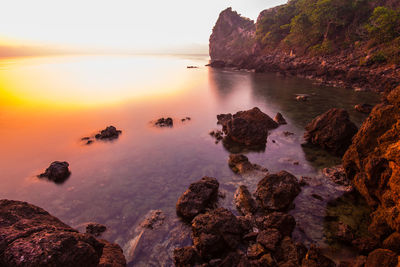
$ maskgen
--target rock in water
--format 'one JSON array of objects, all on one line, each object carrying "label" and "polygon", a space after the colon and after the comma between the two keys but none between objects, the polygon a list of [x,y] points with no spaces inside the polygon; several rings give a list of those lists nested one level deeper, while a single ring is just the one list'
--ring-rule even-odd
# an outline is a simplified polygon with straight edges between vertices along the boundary
[{"label": "rock in water", "polygon": [[103,225],[98,223],[89,223],[86,227],[86,233],[91,234],[97,237],[98,236],[102,235],[101,234],[107,230],[106,226]]},{"label": "rock in water", "polygon": [[261,207],[268,211],[284,211],[290,208],[294,199],[300,193],[301,189],[296,177],[286,171],[282,171],[276,174],[272,174],[268,175],[264,178],[258,183],[256,193],[255,193],[257,201],[258,201]]},{"label": "rock in water", "polygon": [[357,131],[356,125],[350,121],[348,112],[342,109],[334,108],[317,117],[305,127],[307,132],[304,135],[305,140],[309,143],[320,147],[338,156],[342,156],[350,145],[353,137]]},{"label": "rock in water", "polygon": [[223,126],[223,130],[230,139],[238,143],[245,145],[265,145],[267,138],[268,134],[268,130],[273,129],[278,127],[277,123],[265,113],[261,112],[259,108],[256,107],[252,109],[245,111],[240,111],[233,115],[229,114],[221,114],[217,116],[218,122],[220,124]]},{"label": "rock in water", "polygon": [[208,177],[203,177],[202,179],[196,182],[191,184],[187,190],[184,193],[178,200],[176,204],[176,210],[178,215],[184,219],[190,221],[197,215],[203,212],[208,208],[212,207],[216,201],[218,197],[218,191],[219,185],[218,181],[214,178]]},{"label": "rock in water", "polygon": [[354,109],[362,113],[369,114],[372,110],[373,106],[368,104],[359,104],[354,106]]},{"label": "rock in water", "polygon": [[70,175],[71,173],[68,167],[69,167],[69,163],[67,162],[53,161],[50,165],[45,171],[45,172],[37,176],[41,178],[45,177],[57,183],[61,183],[65,181]]},{"label": "rock in water", "polygon": [[101,132],[95,135],[96,140],[97,139],[106,140],[106,139],[110,140],[118,138],[119,136],[122,132],[121,130],[117,130],[114,126],[109,126],[105,128],[107,129],[101,130]]},{"label": "rock in water", "polygon": [[231,154],[229,157],[228,163],[230,168],[236,173],[242,173],[253,170],[254,168],[253,164],[251,164],[246,156],[242,154]]},{"label": "rock in water", "polygon": [[342,185],[348,186],[350,183],[350,181],[348,180],[345,172],[343,166],[340,165],[332,167],[323,169],[323,174],[337,184]]},{"label": "rock in water", "polygon": [[[104,240],[99,240],[91,235],[80,233],[39,207],[24,202],[7,200],[0,200],[0,266],[8,267],[9,266],[72,266],[108,266],[101,263],[113,262],[115,267],[126,266],[125,259],[119,246],[115,244],[111,244]],[[112,249],[112,253],[108,252]]]},{"label": "rock in water", "polygon": [[239,186],[235,193],[234,198],[236,207],[238,211],[244,215],[248,214],[252,214],[256,211],[257,207],[257,205],[255,201],[248,190],[246,186],[242,185],[240,186]]},{"label": "rock in water", "polygon": [[156,126],[163,127],[172,127],[173,125],[173,119],[169,117],[167,118],[162,118],[158,119],[155,123]]},{"label": "rock in water", "polygon": [[287,124],[286,120],[284,118],[281,113],[278,112],[274,118],[274,120],[277,124],[282,125]]}]

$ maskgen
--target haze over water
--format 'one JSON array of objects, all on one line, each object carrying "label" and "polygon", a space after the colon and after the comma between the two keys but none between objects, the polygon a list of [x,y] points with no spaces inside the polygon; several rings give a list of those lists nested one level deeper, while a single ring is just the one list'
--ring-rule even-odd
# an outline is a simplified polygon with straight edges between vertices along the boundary
[{"label": "haze over water", "polygon": [[[289,124],[271,131],[265,151],[248,151],[247,155],[252,163],[258,163],[273,172],[286,170],[297,176],[316,176],[322,167],[336,164],[339,160],[328,156],[311,163],[301,146],[304,126],[316,116],[333,107],[341,107],[348,110],[353,121],[360,125],[365,116],[355,112],[353,106],[359,103],[376,103],[377,99],[374,94],[314,85],[311,81],[274,75],[204,68],[209,56],[83,56],[75,57],[12,58],[0,60],[0,197],[26,201],[43,208],[73,227],[78,227],[86,222],[93,221],[107,225],[108,229],[104,237],[110,241],[118,242],[123,248],[131,238],[132,229],[149,210],[161,209],[169,216],[175,218],[175,202],[190,184],[204,176],[216,177],[227,196],[221,203],[233,209],[232,199],[234,191],[243,181],[229,169],[227,162],[230,151],[208,135],[209,131],[220,127],[216,125],[216,115],[222,113],[233,113],[256,106],[272,117],[278,112],[282,113]],[[69,161],[72,174],[62,185],[35,177],[54,160]],[[79,139],[94,134],[109,125],[114,125],[123,132],[117,140],[106,142],[97,141],[88,146]],[[174,118],[174,128],[155,128],[150,121],[167,116]],[[310,102],[296,102],[296,94],[311,94]],[[246,182],[250,189],[254,190],[258,180]],[[283,131],[293,132],[294,136],[284,137]],[[199,69],[186,69],[187,65],[196,65]],[[191,121],[180,121],[187,116],[191,117]],[[316,239],[322,239],[321,231]],[[296,209],[305,208],[300,205]]]}]

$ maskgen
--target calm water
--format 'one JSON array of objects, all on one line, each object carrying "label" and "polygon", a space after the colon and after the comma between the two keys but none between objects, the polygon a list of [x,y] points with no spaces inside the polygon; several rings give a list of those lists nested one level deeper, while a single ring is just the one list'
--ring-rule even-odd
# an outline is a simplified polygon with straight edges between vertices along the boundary
[{"label": "calm water", "polygon": [[[215,144],[208,132],[216,128],[216,114],[234,112],[257,106],[271,117],[280,111],[289,124],[272,131],[265,151],[252,152],[248,151],[247,155],[253,163],[261,164],[273,172],[284,169],[299,177],[303,175],[314,177],[318,175],[320,168],[335,164],[338,160],[317,152],[304,151],[301,147],[303,128],[313,117],[333,107],[342,107],[349,111],[354,122],[360,124],[365,116],[353,111],[353,105],[360,103],[377,103],[377,97],[371,94],[318,86],[307,80],[279,77],[273,74],[259,74],[210,69],[204,66],[207,62],[207,57],[187,57],[88,56],[84,57],[70,57],[6,59],[0,61],[0,197],[26,201],[42,207],[72,226],[78,227],[89,220],[105,224],[109,228],[104,237],[125,247],[128,241],[133,238],[132,230],[149,210],[162,209],[170,218],[175,218],[175,203],[180,194],[186,190],[189,184],[206,175],[216,177],[227,196],[222,202],[224,206],[233,208],[232,197],[237,185],[243,182],[226,166],[229,153],[221,143]],[[60,185],[36,177],[54,160],[69,161],[72,174],[66,182]],[[84,145],[79,138],[95,133],[111,124],[124,131],[118,140],[111,142],[96,142],[89,146]],[[297,201],[297,209],[292,213],[300,219],[307,211],[309,199],[306,195],[316,191],[328,191],[320,184],[303,191]],[[308,230],[313,225],[302,225],[306,236],[298,233],[297,237],[319,242],[322,238],[322,229]],[[174,128],[160,129],[152,126],[150,121],[167,115],[175,119]],[[302,93],[311,94],[310,102],[299,102],[295,100],[295,96]],[[251,189],[255,188],[258,178],[245,181]],[[318,221],[324,213],[323,208],[317,205]],[[200,69],[187,69],[186,65],[198,65]],[[283,131],[293,132],[294,136],[284,137]],[[192,121],[180,122],[186,116],[192,117]],[[295,160],[301,164],[294,165]]]}]

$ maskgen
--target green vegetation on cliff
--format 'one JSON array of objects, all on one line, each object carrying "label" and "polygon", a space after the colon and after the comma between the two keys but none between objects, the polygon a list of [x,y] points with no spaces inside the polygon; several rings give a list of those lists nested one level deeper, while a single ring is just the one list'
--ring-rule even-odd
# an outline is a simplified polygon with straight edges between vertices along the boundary
[{"label": "green vegetation on cliff", "polygon": [[374,56],[375,62],[381,62],[389,60],[398,63],[400,59],[399,51],[400,35],[400,5],[397,1],[357,0],[290,0],[287,4],[262,12],[258,19],[256,33],[257,41],[263,50],[269,50],[277,48],[291,50],[298,54],[328,54],[343,49],[361,47],[365,46],[369,49],[377,47]]}]

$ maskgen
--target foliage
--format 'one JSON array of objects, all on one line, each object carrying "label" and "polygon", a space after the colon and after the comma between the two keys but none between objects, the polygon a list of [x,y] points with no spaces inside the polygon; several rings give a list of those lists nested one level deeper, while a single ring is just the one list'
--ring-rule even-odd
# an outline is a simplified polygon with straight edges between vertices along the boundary
[{"label": "foliage", "polygon": [[400,35],[400,12],[391,9],[383,6],[378,6],[380,7],[375,8],[372,14],[366,27],[370,35],[370,38],[375,40],[378,43],[382,43],[390,41],[394,39]]}]

